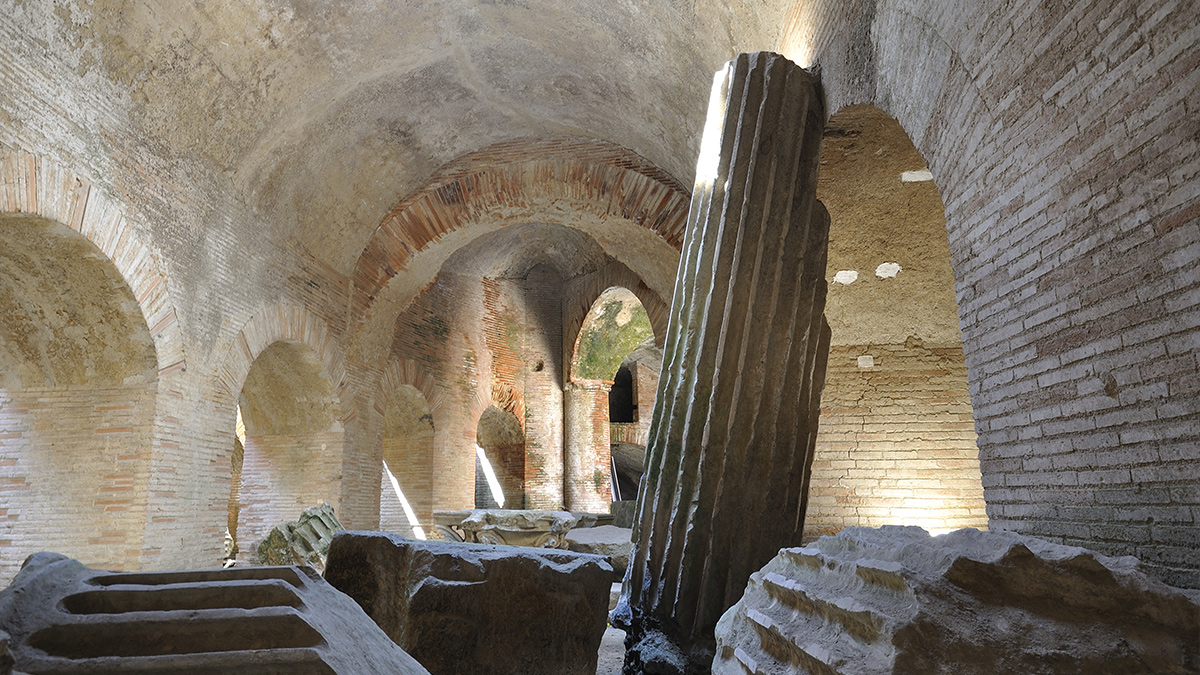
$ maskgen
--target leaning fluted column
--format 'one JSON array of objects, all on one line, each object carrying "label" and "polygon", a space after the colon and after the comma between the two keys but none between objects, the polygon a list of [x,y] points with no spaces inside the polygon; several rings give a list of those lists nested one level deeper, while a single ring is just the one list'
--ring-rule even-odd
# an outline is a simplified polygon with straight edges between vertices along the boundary
[{"label": "leaning fluted column", "polygon": [[633,555],[613,622],[627,631],[625,672],[708,672],[713,657],[715,625],[723,611],[739,600],[751,572],[765,565],[781,547],[799,544],[830,332],[823,318],[828,215],[816,198],[818,155],[825,117],[819,80],[781,56],[769,53],[742,54],[716,75],[699,158],[684,247],[675,286],[661,378],[648,442],[646,470],[635,516]]}]

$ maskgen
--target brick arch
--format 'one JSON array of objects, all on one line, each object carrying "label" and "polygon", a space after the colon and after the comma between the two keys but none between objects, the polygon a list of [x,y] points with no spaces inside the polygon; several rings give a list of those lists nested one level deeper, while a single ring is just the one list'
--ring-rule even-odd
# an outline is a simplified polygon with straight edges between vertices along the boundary
[{"label": "brick arch", "polygon": [[[986,66],[969,64],[943,30],[947,20],[925,15],[936,6],[915,2],[890,3],[877,5],[860,0],[840,3],[795,2],[788,12],[779,50],[805,68],[819,68],[830,116],[848,105],[872,104],[898,121],[928,165],[946,207],[947,220],[964,221],[978,219],[978,182],[987,167],[976,166],[980,160],[1003,163],[1009,152],[998,152],[994,144],[997,119],[993,109],[1012,91],[1006,87],[982,88],[977,73]],[[865,38],[871,45],[871,54],[862,52],[856,44]],[[955,260],[956,278],[960,274]]]},{"label": "brick arch", "polygon": [[435,418],[435,423],[445,410],[447,401],[435,379],[427,370],[411,359],[394,358],[386,366],[380,378],[373,400],[373,410],[382,417],[396,390],[403,385],[413,386],[421,393]]},{"label": "brick arch", "polygon": [[186,369],[182,332],[169,290],[169,278],[159,257],[151,252],[136,229],[125,216],[121,204],[95,187],[89,179],[58,164],[48,158],[0,145],[0,213],[17,213],[34,215],[64,224],[82,235],[98,248],[117,269],[135,298],[154,342],[159,376]]},{"label": "brick arch", "polygon": [[678,251],[682,246],[690,195],[683,184],[631,151],[606,142],[583,138],[524,139],[499,143],[468,154],[442,167],[420,190],[398,203],[384,218],[360,256],[353,274],[356,308],[361,316],[393,277],[416,254],[448,234],[480,222],[515,224],[530,222],[559,222],[574,212],[587,212],[595,216],[627,220],[657,235]]},{"label": "brick arch", "polygon": [[602,293],[613,287],[623,287],[634,293],[648,314],[655,337],[655,342],[660,348],[664,344],[670,309],[670,305],[644,283],[636,273],[620,263],[613,263],[599,270],[586,281],[574,298],[567,301],[564,310],[563,339],[564,381],[570,381],[573,376],[572,369],[579,338],[588,313]]},{"label": "brick arch", "polygon": [[253,363],[266,348],[279,340],[301,343],[312,349],[323,365],[322,376],[329,377],[344,420],[352,412],[347,397],[349,383],[343,360],[342,346],[329,332],[323,319],[298,305],[280,304],[259,312],[244,325],[229,347],[218,374],[218,379],[235,402]]}]

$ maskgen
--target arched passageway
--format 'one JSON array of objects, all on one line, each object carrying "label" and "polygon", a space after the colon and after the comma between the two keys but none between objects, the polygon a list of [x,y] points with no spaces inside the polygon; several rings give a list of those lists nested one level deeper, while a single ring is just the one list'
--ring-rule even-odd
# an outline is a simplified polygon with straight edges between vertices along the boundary
[{"label": "arched passageway", "polygon": [[805,538],[832,533],[851,525],[916,524],[934,531],[987,526],[975,433],[958,319],[943,205],[925,163],[899,124],[874,106],[851,106],[834,115],[827,126],[822,151],[818,195],[830,212],[827,316],[833,333],[811,484]]},{"label": "arched passageway", "polygon": [[414,386],[405,384],[397,387],[390,397],[384,413],[384,425],[382,440],[383,471],[380,500],[380,530],[424,539],[432,512],[432,458],[434,446],[435,421],[430,407],[423,394]]},{"label": "arched passageway", "polygon": [[475,508],[505,508],[514,509],[525,508],[526,450],[526,439],[518,419],[510,412],[490,405],[479,418],[476,433]]},{"label": "arched passageway", "polygon": [[84,236],[57,222],[34,216],[0,214],[0,402],[0,552],[0,581],[12,577],[27,554],[45,550],[61,551],[98,568],[136,569],[140,564],[145,526],[158,377],[155,347],[135,297],[117,268]]},{"label": "arched passageway", "polygon": [[251,366],[241,392],[240,408],[245,427],[245,442],[238,505],[238,545],[243,556],[252,555],[260,541],[276,524],[295,520],[304,509],[327,502],[338,508],[341,488],[343,432],[340,406],[329,378],[324,372],[321,360],[310,348],[300,343],[282,340],[273,343],[260,353]]},{"label": "arched passageway", "polygon": [[[645,437],[639,430],[648,425],[659,370],[646,367],[644,357],[655,353],[653,325],[639,298],[628,288],[614,286],[603,291],[589,309],[574,344],[566,402],[566,471],[565,492],[567,507],[574,510],[608,511],[608,503],[616,499],[632,499],[636,489],[636,478],[626,469],[626,480],[620,480],[612,449],[614,443],[621,444],[622,466],[638,464],[629,457],[644,456]],[[642,358],[630,358],[637,353]]]}]

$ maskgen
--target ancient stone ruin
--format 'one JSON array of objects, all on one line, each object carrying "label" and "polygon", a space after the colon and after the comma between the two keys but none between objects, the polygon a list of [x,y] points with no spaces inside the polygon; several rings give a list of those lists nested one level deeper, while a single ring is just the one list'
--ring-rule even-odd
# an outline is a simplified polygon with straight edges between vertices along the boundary
[{"label": "ancient stone ruin", "polygon": [[396,535],[365,532],[342,532],[332,540],[326,573],[328,582],[355,600],[384,632],[435,675],[485,675],[507,673],[530,675],[595,675],[597,652],[605,629],[612,569],[603,557],[552,549],[406,540]]},{"label": "ancient stone ruin", "polygon": [[640,492],[629,572],[612,622],[629,632],[628,672],[703,672],[713,657],[713,628],[722,612],[737,600],[749,576],[784,546],[798,543],[802,532],[808,480],[830,333],[822,315],[826,290],[824,278],[828,216],[815,197],[818,152],[825,112],[818,80],[778,54],[742,54],[717,75],[709,107],[665,347],[661,385],[650,432],[646,472]]},{"label": "ancient stone ruin", "polygon": [[393,642],[351,601],[306,567],[237,568],[222,570],[123,573],[94,570],[62,555],[41,552],[29,558],[10,587],[0,592],[0,630],[11,635],[10,647],[20,669],[34,675],[124,672],[154,673],[171,672],[202,674],[246,673],[419,675],[429,672]]},{"label": "ancient stone ruin", "polygon": [[[716,656],[716,622],[781,546],[789,549],[854,526],[917,525],[937,534],[974,526],[1138,559],[1157,580],[1200,590],[1200,0],[949,0],[366,1],[0,0],[0,589],[11,583],[30,554],[54,550],[95,569],[145,573],[253,563],[271,529],[326,501],[346,528],[437,538],[437,512],[489,507],[600,512],[617,499],[614,522],[638,530],[617,622],[630,629],[630,670],[704,671]],[[319,570],[331,524],[317,518],[308,532],[279,529],[261,558]],[[562,532],[485,523],[468,538],[562,546]],[[619,561],[622,545],[574,524],[564,539]],[[704,134],[713,69],[737,57],[721,77]],[[85,615],[128,626],[140,611]],[[757,670],[800,667],[755,656]],[[830,220],[822,274],[822,205]]]},{"label": "ancient stone ruin", "polygon": [[325,561],[333,535],[344,529],[330,504],[324,503],[319,506],[306,509],[297,521],[287,523],[274,527],[257,548],[257,563],[264,565],[309,565],[321,573],[325,567]]},{"label": "ancient stone ruin", "polygon": [[1169,587],[1146,574],[1134,557],[1113,558],[1012,533],[965,529],[932,539],[922,528],[887,526],[880,529],[850,528],[802,548],[785,549],[753,576],[742,599],[722,617],[716,629],[717,652],[712,671],[718,675],[763,675],[785,673],[812,675],[1002,675],[1028,673],[1092,675],[1179,674],[1200,672],[1200,596]]},{"label": "ancient stone ruin", "polygon": [[568,549],[567,535],[573,528],[580,527],[584,528],[593,527],[602,521],[611,522],[612,518],[604,514],[546,510],[481,509],[454,511],[434,511],[434,520],[439,533],[448,541],[561,549]]}]

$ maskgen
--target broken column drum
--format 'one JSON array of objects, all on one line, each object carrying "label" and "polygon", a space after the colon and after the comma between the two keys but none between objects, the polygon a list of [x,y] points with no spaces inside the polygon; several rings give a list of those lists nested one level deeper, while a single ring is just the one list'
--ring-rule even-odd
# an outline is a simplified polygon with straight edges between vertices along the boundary
[{"label": "broken column drum", "polygon": [[646,473],[635,516],[634,551],[613,622],[628,631],[625,672],[707,672],[714,654],[713,628],[724,610],[738,600],[751,573],[771,559],[781,547],[798,544],[802,533],[809,475],[829,343],[829,328],[823,317],[828,214],[815,197],[819,148],[825,115],[819,80],[781,56],[769,53],[742,54],[716,75],[699,158],[684,247],[674,291],[661,380],[649,437]]}]

